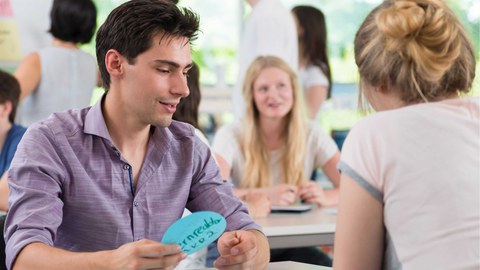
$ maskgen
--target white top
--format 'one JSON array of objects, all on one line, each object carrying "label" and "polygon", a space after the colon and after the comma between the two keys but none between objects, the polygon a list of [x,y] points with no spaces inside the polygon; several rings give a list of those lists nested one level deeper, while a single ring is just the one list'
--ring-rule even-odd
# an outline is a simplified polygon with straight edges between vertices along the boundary
[{"label": "white top", "polygon": [[290,64],[293,69],[297,71],[298,65],[298,40],[294,18],[290,11],[282,4],[280,0],[260,0],[253,8],[251,13],[246,22],[238,51],[239,65],[239,71],[236,84],[232,96],[232,103],[234,116],[238,118],[242,117],[245,109],[243,100],[242,87],[243,82],[246,71],[255,58],[262,55],[272,55],[280,57]]},{"label": "white top", "polygon": [[[231,180],[234,185],[238,187],[240,185],[245,167],[245,161],[240,147],[239,138],[241,127],[240,123],[236,123],[223,126],[218,130],[214,138],[212,146],[213,152],[217,153],[224,158],[231,168]],[[321,128],[312,121],[309,125],[309,130],[307,140],[307,153],[306,153],[304,170],[306,177],[310,176],[314,169],[320,168],[335,155],[338,150],[337,146],[330,136],[323,132]],[[270,152],[270,170],[273,184],[280,184],[282,180],[281,159],[282,149],[278,149]]]},{"label": "white top", "polygon": [[455,99],[416,105],[374,114],[357,123],[350,132],[343,146],[342,159],[339,168],[350,176],[362,186],[375,198],[384,204],[384,220],[387,244],[385,269],[480,269],[480,97]]},{"label": "white top", "polygon": [[321,69],[318,66],[314,65],[309,65],[307,66],[299,69],[298,75],[299,79],[300,82],[303,88],[304,92],[308,91],[310,87],[317,86],[322,86],[327,88],[329,87],[329,83],[328,79]]},{"label": "white top", "polygon": [[203,133],[203,132],[196,128],[193,130],[195,131],[195,135],[204,143],[208,146],[210,147],[210,146],[209,142],[207,138]]},{"label": "white top", "polygon": [[18,122],[23,125],[28,126],[37,121],[46,119],[50,114],[70,109],[87,107],[90,103],[91,97],[97,81],[97,64],[94,57],[87,53],[79,49],[69,49],[51,46],[38,51],[41,65],[41,79],[37,88],[20,104]]}]

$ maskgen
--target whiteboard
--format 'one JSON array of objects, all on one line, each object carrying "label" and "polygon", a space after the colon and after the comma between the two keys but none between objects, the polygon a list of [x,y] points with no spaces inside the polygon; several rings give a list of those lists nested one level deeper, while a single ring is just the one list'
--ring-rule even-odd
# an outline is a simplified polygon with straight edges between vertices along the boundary
[{"label": "whiteboard", "polygon": [[[50,26],[50,9],[54,0],[0,0],[0,8],[5,11],[9,7],[12,12],[0,12],[0,33],[10,32],[8,35],[4,35],[4,37],[17,40],[4,40],[2,41],[19,47],[20,57],[10,55],[9,59],[0,58],[0,69],[5,69],[10,70],[15,68],[23,57],[30,53],[46,46],[50,44],[52,39],[51,35],[48,31]],[[3,32],[1,28],[3,26]]]}]

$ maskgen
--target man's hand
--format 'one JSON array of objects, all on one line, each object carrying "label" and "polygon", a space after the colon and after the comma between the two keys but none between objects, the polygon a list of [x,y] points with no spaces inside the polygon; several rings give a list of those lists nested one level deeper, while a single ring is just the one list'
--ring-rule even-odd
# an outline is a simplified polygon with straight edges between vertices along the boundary
[{"label": "man's hand", "polygon": [[118,249],[111,251],[109,258],[109,269],[116,269],[134,270],[152,269],[172,269],[182,260],[188,255],[181,252],[180,246],[176,245],[165,245],[155,241],[145,239],[138,241],[121,245]]},{"label": "man's hand", "polygon": [[46,245],[46,244],[37,242],[29,244],[20,252],[14,264],[13,269],[18,270],[43,269],[53,270],[74,269],[85,270],[94,269],[98,270],[103,269],[107,270],[111,269],[120,270],[172,269],[182,260],[188,255],[181,252],[180,246],[176,245],[165,245],[155,241],[149,240],[141,240],[134,242],[125,244],[114,250],[101,251],[95,252],[76,252],[68,251]]},{"label": "man's hand", "polygon": [[264,269],[268,263],[269,259],[269,250],[268,243],[265,236],[258,231],[246,231],[238,230],[240,231],[226,232],[219,238],[217,247],[220,254],[220,256],[214,263],[215,267],[222,270],[245,269]]}]

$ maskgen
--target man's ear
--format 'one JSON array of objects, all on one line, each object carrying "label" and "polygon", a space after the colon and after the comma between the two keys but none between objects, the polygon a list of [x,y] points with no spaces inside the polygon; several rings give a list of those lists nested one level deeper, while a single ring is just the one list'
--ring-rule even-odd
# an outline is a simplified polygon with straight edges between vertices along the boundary
[{"label": "man's ear", "polygon": [[105,56],[105,62],[106,68],[110,76],[121,76],[123,73],[123,65],[125,61],[125,59],[118,51],[114,49],[109,49],[111,50],[108,50]]}]

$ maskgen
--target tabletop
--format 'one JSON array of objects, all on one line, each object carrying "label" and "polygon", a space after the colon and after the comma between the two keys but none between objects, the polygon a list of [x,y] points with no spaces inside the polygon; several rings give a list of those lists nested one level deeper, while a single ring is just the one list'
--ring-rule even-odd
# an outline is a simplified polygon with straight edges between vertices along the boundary
[{"label": "tabletop", "polygon": [[301,247],[310,246],[333,245],[336,223],[336,209],[320,208],[315,208],[307,212],[297,213],[272,213],[268,216],[264,218],[256,218],[255,220],[259,225],[263,227],[263,231],[268,238],[271,248],[278,248]]}]

